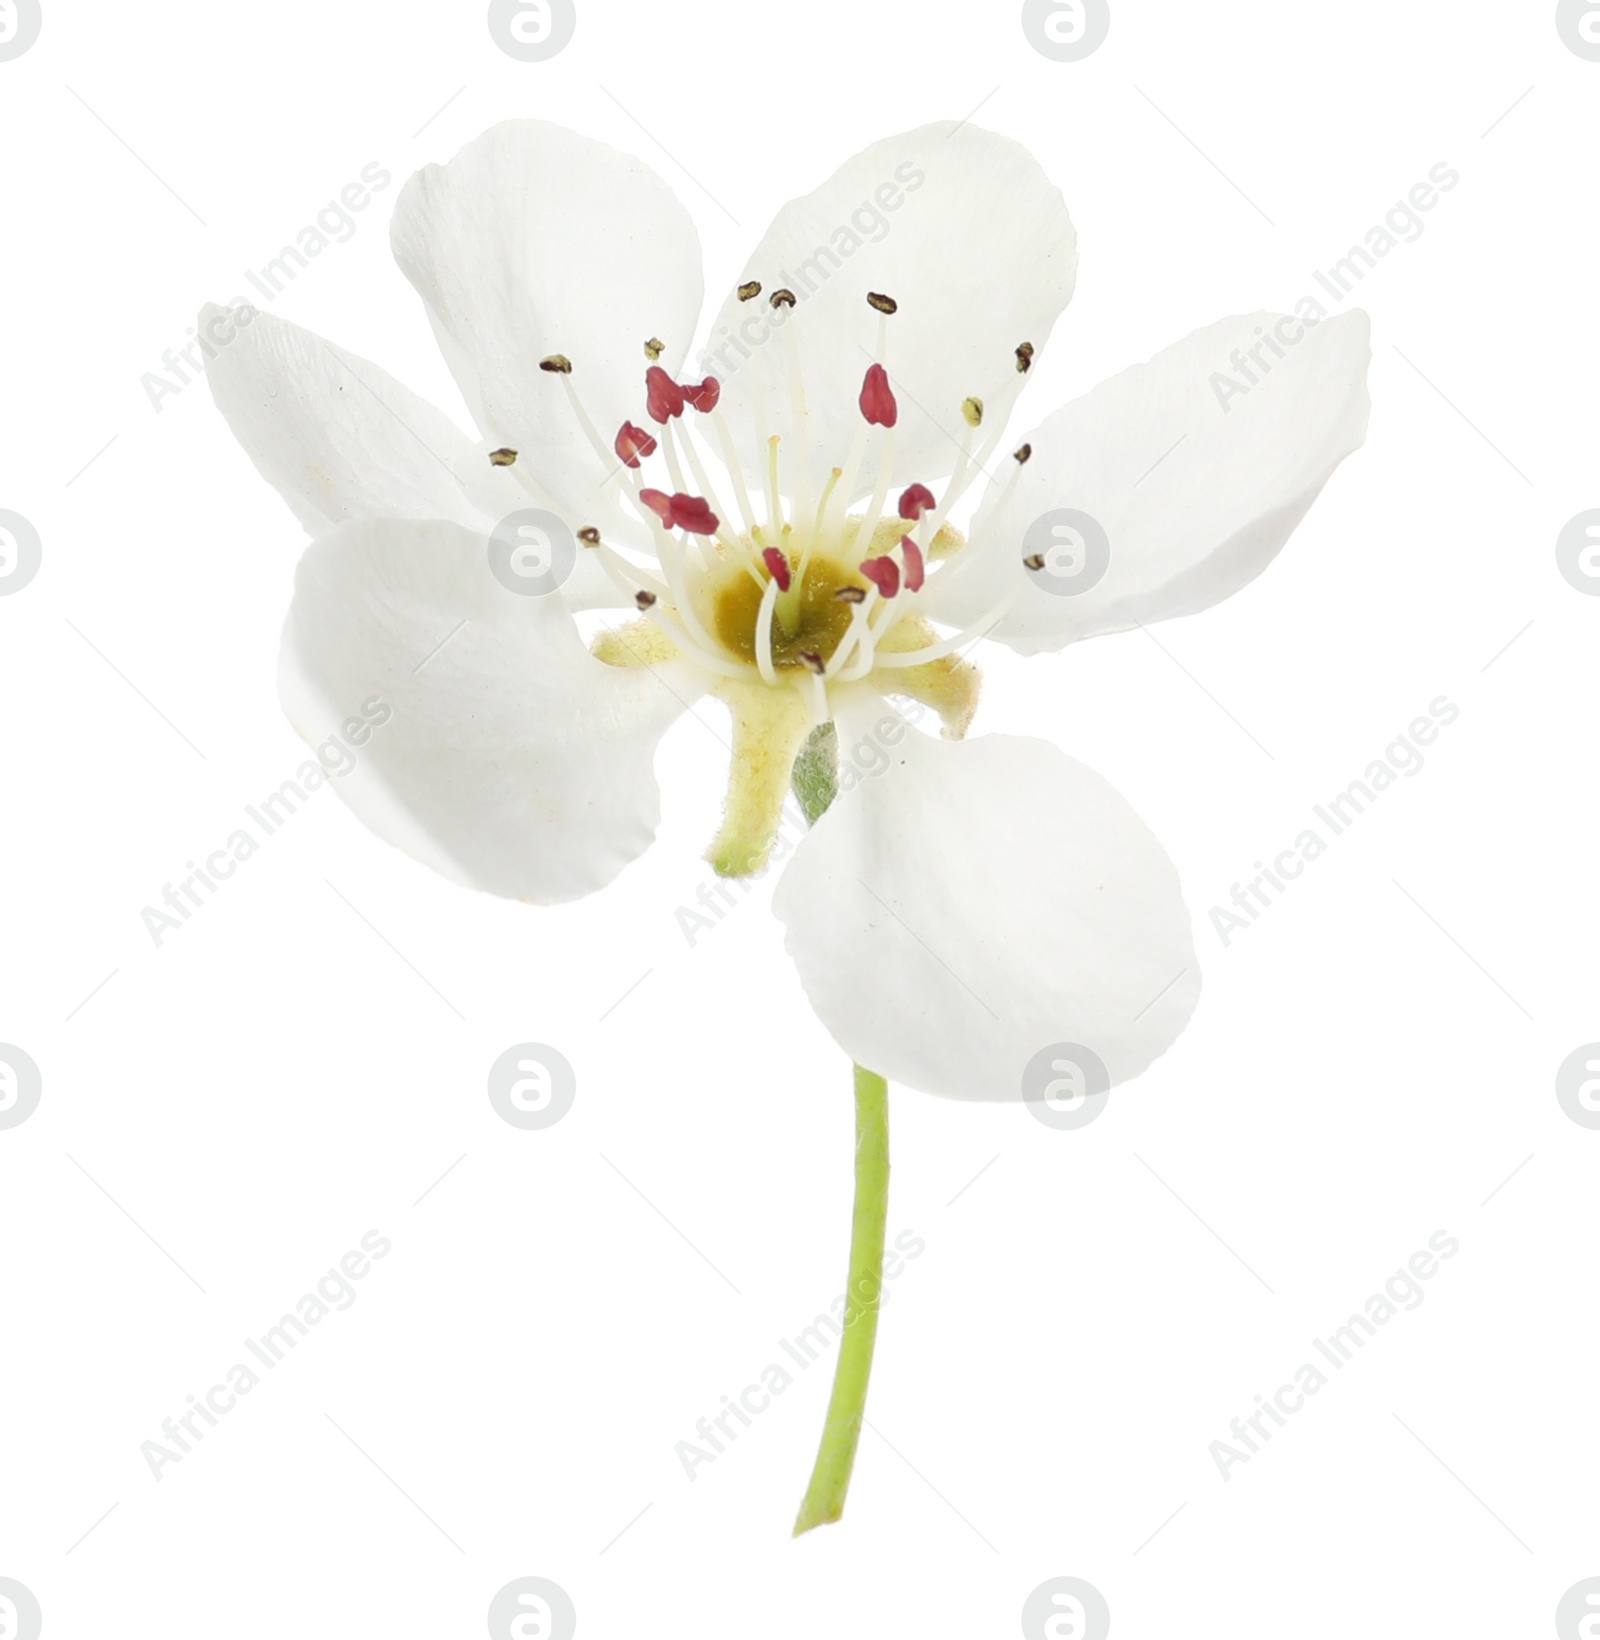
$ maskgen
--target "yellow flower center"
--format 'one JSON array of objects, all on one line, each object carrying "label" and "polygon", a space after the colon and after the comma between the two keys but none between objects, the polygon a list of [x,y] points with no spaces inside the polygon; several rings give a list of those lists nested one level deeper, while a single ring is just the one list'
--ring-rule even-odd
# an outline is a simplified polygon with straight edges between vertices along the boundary
[{"label": "yellow flower center", "polygon": [[[771,661],[775,672],[795,672],[811,664],[804,656],[830,660],[850,625],[853,604],[838,595],[843,588],[857,589],[864,598],[868,585],[863,576],[838,562],[813,556],[806,567],[804,583],[793,590],[795,596],[778,598],[771,627]],[[720,576],[710,593],[710,632],[732,656],[752,666],[756,666],[758,629],[765,587],[744,570],[731,570]]]}]

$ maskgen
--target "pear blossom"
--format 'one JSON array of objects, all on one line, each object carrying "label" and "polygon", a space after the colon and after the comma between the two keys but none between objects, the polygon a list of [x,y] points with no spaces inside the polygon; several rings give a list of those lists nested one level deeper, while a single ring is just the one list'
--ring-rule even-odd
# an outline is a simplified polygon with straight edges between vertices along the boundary
[{"label": "pear blossom", "polygon": [[[686,366],[704,294],[695,228],[670,190],[639,161],[555,126],[504,123],[410,180],[396,202],[392,241],[477,426],[475,439],[371,363],[265,313],[207,362],[215,399],[243,446],[310,533],[285,631],[279,685],[288,717],[312,742],[373,693],[393,704],[394,722],[337,790],[376,833],[460,884],[548,906],[603,889],[651,844],[660,814],[654,752],[673,721],[707,696],[728,709],[732,744],[725,816],[708,856],[719,873],[746,876],[769,862],[795,774],[821,777],[820,813],[785,865],[772,902],[809,1002],[865,1074],[957,1099],[1020,1099],[1027,1065],[1050,1043],[1085,1044],[1115,1084],[1139,1074],[1172,1044],[1195,1008],[1201,980],[1177,873],[1159,842],[1105,780],[1046,741],[990,732],[968,738],[980,685],[968,652],[983,638],[1028,656],[1209,607],[1262,573],[1366,427],[1366,315],[1243,314],[1194,332],[1018,433],[1006,427],[1075,285],[1076,236],[1061,194],[1023,147],[965,122],[928,125],[874,144],[777,215]],[[911,701],[938,714],[943,733],[898,736],[885,770],[835,791],[825,761]],[[1063,512],[1104,536],[1103,563],[1066,596],[1035,525]],[[529,597],[490,571],[496,528],[532,511],[535,566],[566,565]]]}]

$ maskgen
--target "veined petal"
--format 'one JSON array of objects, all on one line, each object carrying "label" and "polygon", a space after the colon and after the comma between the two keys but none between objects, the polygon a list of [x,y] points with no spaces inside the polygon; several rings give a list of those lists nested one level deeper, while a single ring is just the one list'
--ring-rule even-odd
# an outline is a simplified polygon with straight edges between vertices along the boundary
[{"label": "veined petal", "polygon": [[639,527],[622,487],[615,458],[598,456],[576,419],[561,376],[539,370],[540,359],[559,354],[572,361],[571,384],[607,445],[625,420],[638,420],[644,406],[645,341],[660,340],[662,367],[675,372],[691,339],[703,295],[699,244],[692,222],[670,189],[639,160],[549,123],[517,120],[492,127],[444,165],[428,165],[411,178],[399,194],[391,232],[396,259],[423,299],[446,357],[485,439],[526,451],[539,483],[571,516],[629,540]]},{"label": "veined petal", "polygon": [[[1195,332],[1149,361],[1123,372],[1056,412],[1026,438],[1033,454],[1019,473],[1007,460],[974,518],[969,547],[928,586],[924,608],[934,619],[960,627],[976,622],[1015,588],[1018,596],[991,635],[1025,655],[1059,648],[1073,640],[1201,610],[1229,596],[1261,572],[1281,548],[1340,462],[1364,442],[1369,409],[1366,375],[1370,354],[1368,316],[1357,310],[1308,327],[1298,318],[1263,312],[1229,319]],[[1029,572],[1022,560],[1038,553],[1045,567]]]},{"label": "veined petal", "polygon": [[1139,1074],[1175,1040],[1195,1007],[1201,980],[1176,871],[1157,840],[1107,782],[1046,742],[1002,735],[947,742],[909,733],[891,755],[890,767],[840,795],[798,847],[776,889],[773,908],[787,926],[787,946],[814,1009],[848,1055],[890,1079],[947,1097],[990,1100],[1023,1098],[1025,1069],[1046,1049],[1062,1043],[1085,1046],[1104,1063],[1112,1084]]},{"label": "veined petal", "polygon": [[356,752],[356,768],[332,781],[343,798],[376,833],[458,883],[545,905],[575,899],[606,885],[650,844],[659,818],[659,793],[652,766],[656,743],[698,692],[691,674],[673,667],[615,668],[590,655],[559,595],[524,596],[506,589],[491,572],[484,535],[456,524],[383,521],[347,525],[311,544],[302,560],[284,637],[279,686],[286,713],[307,741],[321,742],[353,716],[382,720]]},{"label": "veined petal", "polygon": [[[868,292],[891,297],[899,310],[887,320],[887,370],[899,407],[894,474],[897,484],[949,474],[968,428],[961,406],[970,397],[984,401],[984,431],[1003,424],[1024,381],[1015,350],[1026,343],[1039,353],[1072,292],[1076,269],[1075,233],[1060,193],[1021,145],[972,125],[940,122],[875,143],[850,160],[817,190],[783,207],[747,264],[744,279],[761,283],[763,294],[745,303],[730,295],[713,326],[702,364],[722,382],[722,403],[753,471],[761,471],[765,437],[779,433],[788,452],[794,439],[787,324],[796,327],[814,486],[845,460],[861,421],[858,399],[877,345],[879,316],[867,303]],[[855,494],[869,493],[876,479],[876,438],[856,478]],[[768,298],[779,287],[793,291],[797,306],[775,310]]]},{"label": "veined petal", "polygon": [[[523,484],[508,469],[496,467],[445,415],[374,364],[271,314],[257,311],[246,325],[236,313],[210,305],[201,313],[202,335],[216,321],[227,321],[233,337],[206,360],[207,374],[216,403],[259,472],[279,492],[306,530],[317,536],[343,523],[380,518],[449,520],[485,530],[513,512],[535,505]],[[571,609],[619,607],[626,600],[591,555],[579,554],[561,594]]]}]

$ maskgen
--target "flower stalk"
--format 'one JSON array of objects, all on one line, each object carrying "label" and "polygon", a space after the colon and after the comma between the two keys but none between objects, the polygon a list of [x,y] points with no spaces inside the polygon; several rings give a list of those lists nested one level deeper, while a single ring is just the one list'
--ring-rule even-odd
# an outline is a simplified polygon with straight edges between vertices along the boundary
[{"label": "flower stalk", "polygon": [[841,1519],[860,1438],[881,1305],[889,1174],[887,1082],[859,1065],[855,1069],[856,1137],[855,1188],[846,1313],[834,1381],[815,1465],[794,1526],[794,1536]]},{"label": "flower stalk", "polygon": [[[794,1536],[841,1519],[860,1438],[881,1305],[889,1175],[887,1082],[882,1077],[857,1065],[854,1069],[856,1128],[854,1205],[843,1330],[830,1399],[813,1471],[794,1525]],[[815,826],[838,793],[838,735],[833,721],[826,721],[813,729],[792,765],[791,784],[808,826]]]}]

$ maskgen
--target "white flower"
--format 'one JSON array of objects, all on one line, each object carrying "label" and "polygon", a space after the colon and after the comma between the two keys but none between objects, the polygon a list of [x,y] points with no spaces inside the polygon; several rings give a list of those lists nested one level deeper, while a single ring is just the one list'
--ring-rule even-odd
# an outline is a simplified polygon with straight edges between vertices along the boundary
[{"label": "white flower", "polygon": [[[311,534],[285,636],[281,688],[290,719],[313,741],[376,693],[395,715],[338,790],[374,831],[460,883],[548,905],[600,889],[651,843],[659,815],[652,756],[665,728],[706,692],[730,706],[735,744],[726,820],[710,858],[730,874],[758,869],[772,845],[797,751],[831,717],[848,745],[904,696],[938,709],[946,738],[906,733],[885,771],[843,790],[786,865],[774,901],[810,1001],[846,1053],[888,1078],[955,1098],[1018,1098],[1026,1064],[1050,1043],[1086,1044],[1120,1082],[1169,1047],[1195,1007],[1200,979],[1176,872],[1156,839],[1101,778],[1041,740],[966,733],[978,679],[960,653],[984,633],[1026,655],[1210,606],[1261,572],[1366,428],[1367,321],[1359,312],[1317,323],[1264,313],[1225,320],[1190,336],[1007,441],[1005,421],[1074,286],[1075,236],[1061,197],[1024,149],[970,125],[933,125],[875,144],[778,216],[714,320],[693,378],[681,371],[703,298],[698,243],[687,213],[640,162],[559,128],[529,121],[502,125],[410,181],[398,200],[392,238],[483,436],[477,444],[375,366],[263,313],[208,363],[218,406]],[[584,543],[560,591],[523,597],[492,574],[486,541],[499,520],[528,507],[551,513]],[[1029,529],[1061,508],[1089,516],[1109,546],[1081,592],[1063,597]],[[584,645],[573,612],[632,607],[644,610]],[[980,477],[986,485],[965,541],[948,517]]]}]

